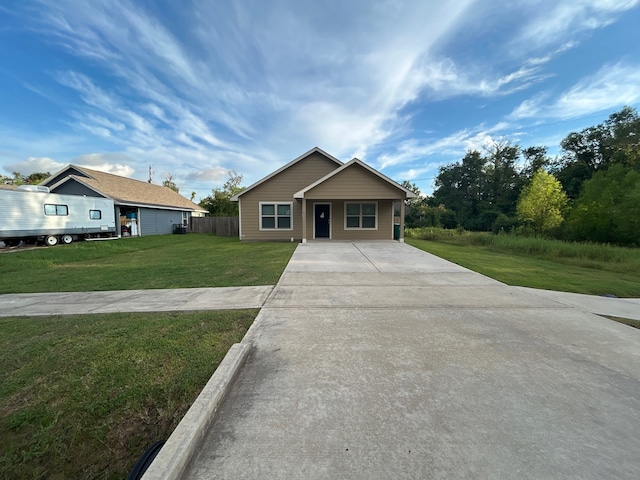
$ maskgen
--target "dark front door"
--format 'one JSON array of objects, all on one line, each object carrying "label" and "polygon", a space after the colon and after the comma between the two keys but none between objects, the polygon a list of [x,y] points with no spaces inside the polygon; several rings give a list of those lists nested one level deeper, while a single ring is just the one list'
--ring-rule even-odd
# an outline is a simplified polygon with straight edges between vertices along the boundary
[{"label": "dark front door", "polygon": [[330,223],[330,204],[317,204],[314,206],[315,230],[315,238],[330,238],[330,231],[329,227]]}]

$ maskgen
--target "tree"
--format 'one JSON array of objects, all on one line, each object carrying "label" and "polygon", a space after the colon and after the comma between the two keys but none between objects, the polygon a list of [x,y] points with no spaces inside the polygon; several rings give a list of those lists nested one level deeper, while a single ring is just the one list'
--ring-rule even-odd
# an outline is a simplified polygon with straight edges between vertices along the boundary
[{"label": "tree", "polygon": [[624,107],[621,111],[611,114],[607,120],[598,125],[586,128],[579,132],[571,132],[561,143],[564,153],[554,167],[554,172],[556,176],[562,183],[570,198],[578,198],[583,183],[588,180],[598,171],[603,171],[615,164],[619,164],[640,170],[640,118],[635,110],[630,107]]},{"label": "tree", "polygon": [[52,175],[48,172],[37,172],[26,175],[21,174],[20,172],[16,171],[12,172],[13,178],[5,177],[15,185],[20,185],[25,184],[32,185],[36,185],[40,183]]},{"label": "tree", "polygon": [[640,241],[640,173],[628,167],[621,165],[614,165],[605,171],[597,172],[591,179],[585,182],[582,192],[569,216],[568,224],[575,240],[583,240],[606,243],[614,243],[622,245],[637,245]]},{"label": "tree", "polygon": [[217,188],[213,189],[212,195],[204,198],[200,201],[199,205],[209,211],[210,215],[215,216],[238,216],[238,206],[236,202],[232,202],[231,198],[242,191],[247,187],[240,187],[243,177],[234,171],[230,171],[228,179],[221,188]]},{"label": "tree", "polygon": [[179,193],[179,189],[173,180],[174,176],[170,173],[167,173],[167,174],[164,181],[163,181],[162,185],[173,190],[177,193]]},{"label": "tree", "polygon": [[523,188],[517,204],[517,213],[519,218],[526,224],[530,225],[536,232],[545,234],[560,226],[564,220],[563,213],[568,201],[566,193],[564,192],[560,183],[556,178],[542,169],[539,169],[534,175],[530,184]]}]

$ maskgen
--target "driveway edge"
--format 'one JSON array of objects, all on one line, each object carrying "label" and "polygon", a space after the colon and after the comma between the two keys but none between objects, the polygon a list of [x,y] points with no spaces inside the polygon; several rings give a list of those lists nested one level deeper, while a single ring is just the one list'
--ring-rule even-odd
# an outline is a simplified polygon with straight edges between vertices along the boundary
[{"label": "driveway edge", "polygon": [[241,343],[235,343],[229,350],[222,361],[197,398],[164,445],[142,478],[144,480],[171,480],[181,478],[188,466],[191,459],[196,452],[203,438],[210,426],[221,402],[235,379],[251,348],[251,344]]}]

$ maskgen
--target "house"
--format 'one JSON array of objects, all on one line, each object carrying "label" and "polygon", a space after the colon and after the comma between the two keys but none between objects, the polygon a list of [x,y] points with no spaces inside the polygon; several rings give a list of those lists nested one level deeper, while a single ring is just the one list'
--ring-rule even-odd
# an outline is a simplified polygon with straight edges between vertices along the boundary
[{"label": "house", "polygon": [[175,225],[188,225],[191,216],[203,216],[206,210],[190,201],[170,188],[73,165],[69,165],[40,183],[53,193],[110,198],[114,201],[117,232],[119,236],[138,236],[173,233]]},{"label": "house", "polygon": [[[415,197],[413,193],[356,158],[344,163],[316,147],[305,153],[236,195],[230,200],[239,202],[240,222],[240,239],[249,241],[262,240],[288,241],[329,240],[378,240],[397,239],[403,242],[404,200]],[[394,202],[400,205],[400,225],[394,225]]]}]

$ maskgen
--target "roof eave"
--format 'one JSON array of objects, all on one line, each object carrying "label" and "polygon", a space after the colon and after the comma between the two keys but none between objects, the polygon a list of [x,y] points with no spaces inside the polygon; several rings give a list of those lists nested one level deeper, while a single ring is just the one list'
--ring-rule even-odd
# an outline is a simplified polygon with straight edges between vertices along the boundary
[{"label": "roof eave", "polygon": [[345,164],[343,162],[316,146],[308,151],[304,153],[280,168],[265,177],[264,177],[242,191],[230,198],[231,201],[237,202],[241,196],[258,186],[307,157],[313,153],[319,153],[333,161],[340,167]]}]

